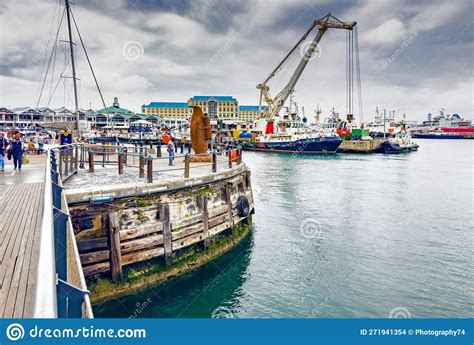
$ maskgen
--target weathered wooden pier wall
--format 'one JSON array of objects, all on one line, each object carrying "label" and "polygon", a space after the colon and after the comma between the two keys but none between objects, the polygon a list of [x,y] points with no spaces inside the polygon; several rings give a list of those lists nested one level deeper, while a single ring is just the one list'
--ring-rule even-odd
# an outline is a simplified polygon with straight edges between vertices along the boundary
[{"label": "weathered wooden pier wall", "polygon": [[218,173],[213,173],[192,178],[163,181],[144,185],[128,184],[112,187],[102,187],[86,191],[75,189],[66,190],[72,221],[85,277],[103,273],[109,274],[113,281],[122,281],[122,271],[125,266],[142,262],[162,256],[165,263],[170,263],[183,252],[195,245],[199,245],[206,249],[210,242],[227,231],[231,232],[235,225],[245,220],[253,210],[253,198],[250,179],[250,172],[243,163]]}]

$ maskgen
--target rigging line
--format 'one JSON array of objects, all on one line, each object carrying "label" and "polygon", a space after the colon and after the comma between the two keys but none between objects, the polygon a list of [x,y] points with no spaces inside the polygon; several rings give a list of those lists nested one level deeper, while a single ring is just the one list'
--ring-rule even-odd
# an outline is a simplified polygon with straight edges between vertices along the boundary
[{"label": "rigging line", "polygon": [[[51,54],[46,71],[45,78],[43,81],[41,89],[36,106],[36,110],[37,110],[41,99],[45,84],[47,78],[46,77],[49,71],[53,54]],[[60,33],[61,24],[64,17],[64,13],[65,13],[63,10],[63,15],[62,15],[60,24],[57,31],[55,41],[53,48],[57,45],[59,33]]]},{"label": "rigging line", "polygon": [[355,36],[356,62],[357,77],[358,89],[359,109],[359,119],[362,124],[363,121],[363,106],[362,95],[361,78],[360,65],[359,52],[358,37],[358,33],[357,26],[355,26]]},{"label": "rigging line", "polygon": [[[55,46],[54,49],[53,65],[51,74],[50,85],[50,98],[51,100],[51,96],[53,88],[53,83],[54,77],[55,67],[57,52],[57,46]],[[47,107],[49,107],[50,103],[48,100]]]},{"label": "rigging line", "polygon": [[104,108],[106,108],[106,105],[100,88],[94,71],[90,60],[79,30],[78,27],[75,17],[72,11],[71,12],[73,20],[75,26],[82,46],[89,65],[91,71],[97,88],[101,98]]},{"label": "rigging line", "polygon": [[54,95],[58,86],[62,79],[62,76],[66,69],[69,63],[69,61],[66,61],[64,65],[63,69],[52,93],[48,101],[47,105],[49,108],[50,101],[51,103],[52,98]]},{"label": "rigging line", "polygon": [[[48,39],[46,47],[46,51],[49,50],[49,46],[51,41],[52,33],[53,28],[56,15],[56,12],[59,8],[59,2],[57,2],[54,10],[53,17],[51,23]],[[42,79],[43,81],[43,75],[44,69],[46,62],[47,56],[45,53],[44,55],[41,72],[40,77],[38,83],[37,93],[38,95],[40,90],[41,84]],[[59,11],[58,13],[58,20],[59,18]]]}]

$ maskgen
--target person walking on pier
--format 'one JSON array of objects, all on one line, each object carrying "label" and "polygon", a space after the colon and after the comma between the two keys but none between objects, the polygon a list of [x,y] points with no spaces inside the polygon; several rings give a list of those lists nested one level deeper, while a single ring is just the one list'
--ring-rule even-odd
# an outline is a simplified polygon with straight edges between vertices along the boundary
[{"label": "person walking on pier", "polygon": [[186,148],[187,138],[184,136],[181,140],[181,149],[180,153],[183,154],[184,149]]},{"label": "person walking on pier", "polygon": [[175,150],[174,139],[172,138],[169,139],[167,146],[167,150],[169,154],[169,166],[173,166],[174,164],[173,165]]},{"label": "person walking on pier", "polygon": [[5,155],[8,145],[8,140],[4,137],[4,133],[2,132],[0,132],[0,171],[3,172],[4,172],[5,164]]},{"label": "person walking on pier", "polygon": [[14,164],[14,168],[15,172],[17,169],[22,172],[22,163],[24,147],[20,132],[16,131],[13,138],[10,142],[9,148],[13,157]]}]

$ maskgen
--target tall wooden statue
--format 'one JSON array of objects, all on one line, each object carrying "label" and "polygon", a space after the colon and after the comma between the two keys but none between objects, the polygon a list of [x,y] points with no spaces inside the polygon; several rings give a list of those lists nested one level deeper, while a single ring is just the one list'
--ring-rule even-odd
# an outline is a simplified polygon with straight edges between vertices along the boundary
[{"label": "tall wooden statue", "polygon": [[191,161],[196,162],[211,162],[211,155],[207,152],[208,148],[208,140],[212,140],[212,132],[209,118],[207,114],[203,114],[202,109],[197,106],[193,106],[193,112],[191,120],[191,140],[192,146],[196,154],[196,156],[191,157]]}]

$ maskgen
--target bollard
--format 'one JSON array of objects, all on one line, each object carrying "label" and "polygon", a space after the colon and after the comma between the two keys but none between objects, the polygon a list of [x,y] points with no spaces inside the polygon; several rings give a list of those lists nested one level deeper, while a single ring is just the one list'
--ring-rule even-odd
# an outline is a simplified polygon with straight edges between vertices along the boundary
[{"label": "bollard", "polygon": [[147,159],[147,182],[149,183],[153,183],[153,158],[150,156],[148,156]]},{"label": "bollard", "polygon": [[212,172],[215,173],[217,172],[217,153],[214,149],[214,151],[212,151]]},{"label": "bollard", "polygon": [[93,173],[94,171],[94,152],[93,150],[89,150],[88,152],[89,168],[89,173]]},{"label": "bollard", "polygon": [[118,174],[121,175],[123,174],[123,161],[124,159],[122,151],[119,151],[118,154]]},{"label": "bollard", "polygon": [[162,157],[161,146],[161,144],[158,144],[156,148],[157,153],[157,157],[160,158]]},{"label": "bollard", "polygon": [[84,149],[84,145],[82,143],[81,147],[81,151],[80,149],[81,156],[79,168],[82,169],[86,168],[85,167],[84,162],[85,156],[84,151],[85,153]]},{"label": "bollard", "polygon": [[231,170],[232,166],[232,150],[230,147],[228,150],[228,168],[230,168]]},{"label": "bollard", "polygon": [[190,141],[188,144],[187,142],[188,150],[189,155],[191,152],[191,150],[192,146]]},{"label": "bollard", "polygon": [[175,153],[179,152],[178,151],[178,147],[177,144],[174,145],[175,149]]},{"label": "bollard", "polygon": [[106,153],[105,142],[103,142],[102,145],[102,166],[104,169],[105,165]]},{"label": "bollard", "polygon": [[238,146],[237,153],[237,159],[236,163],[239,165],[241,164],[242,160],[242,147],[240,146]]},{"label": "bollard", "polygon": [[139,177],[142,178],[144,177],[144,166],[145,158],[142,151],[141,153],[140,151],[139,158]]},{"label": "bollard", "polygon": [[184,178],[189,178],[190,172],[190,156],[191,155],[187,154],[185,156],[185,163]]}]

